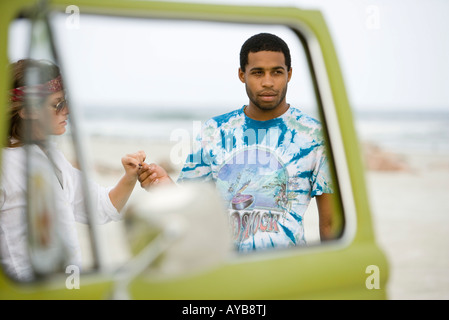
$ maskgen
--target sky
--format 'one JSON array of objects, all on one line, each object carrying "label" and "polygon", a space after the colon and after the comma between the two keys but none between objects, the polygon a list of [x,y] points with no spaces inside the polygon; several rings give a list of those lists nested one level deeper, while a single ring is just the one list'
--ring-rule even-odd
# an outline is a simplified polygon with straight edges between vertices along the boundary
[{"label": "sky", "polygon": [[250,1],[230,0],[212,2],[270,5],[282,5],[321,10],[327,22],[334,39],[351,102],[357,108],[387,108],[415,109],[428,108],[449,110],[449,20],[447,16],[449,12],[449,1],[443,0],[298,0],[282,1],[264,0]]},{"label": "sky", "polygon": [[[113,106],[153,104],[162,107],[181,105],[209,108],[212,103],[234,109],[247,102],[244,86],[237,78],[239,49],[243,42],[253,34],[264,31],[271,31],[281,36],[289,45],[295,59],[293,66],[294,75],[289,87],[288,97],[295,103],[307,105],[314,101],[300,46],[290,32],[283,27],[210,25],[160,23],[138,20],[113,21],[85,16],[81,6],[79,20],[73,20],[73,11],[57,16],[54,21],[56,40],[62,63],[75,97],[80,104]],[[449,20],[446,16],[449,11],[449,0],[386,0],[304,0],[210,1],[195,0],[204,3],[294,6],[307,9],[318,9],[322,11],[330,30],[340,63],[351,106],[356,109],[409,110],[449,110]],[[23,42],[13,41],[10,48],[10,60],[16,60],[26,54]],[[26,33],[26,26],[18,25],[11,28],[11,33]],[[71,28],[69,24],[75,21],[77,28]],[[15,35],[14,39],[24,39]]]}]

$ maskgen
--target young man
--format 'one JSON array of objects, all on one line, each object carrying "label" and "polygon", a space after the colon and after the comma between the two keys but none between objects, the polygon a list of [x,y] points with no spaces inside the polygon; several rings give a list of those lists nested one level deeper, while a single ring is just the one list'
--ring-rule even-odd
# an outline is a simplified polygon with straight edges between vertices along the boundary
[{"label": "young man", "polygon": [[[272,34],[262,33],[249,38],[242,46],[240,54],[240,66],[238,75],[241,82],[245,84],[250,103],[235,111],[212,118],[203,125],[201,133],[178,178],[178,182],[189,181],[213,181],[229,209],[229,216],[235,246],[241,252],[271,248],[277,248],[304,245],[306,242],[304,236],[303,217],[312,197],[316,197],[319,214],[321,240],[328,240],[331,236],[332,212],[330,198],[332,190],[324,143],[319,122],[289,105],[286,101],[287,87],[292,75],[291,60],[288,46],[283,40]],[[144,165],[139,176],[142,187],[147,188],[154,184],[163,183],[173,183],[165,171],[155,164]]]}]

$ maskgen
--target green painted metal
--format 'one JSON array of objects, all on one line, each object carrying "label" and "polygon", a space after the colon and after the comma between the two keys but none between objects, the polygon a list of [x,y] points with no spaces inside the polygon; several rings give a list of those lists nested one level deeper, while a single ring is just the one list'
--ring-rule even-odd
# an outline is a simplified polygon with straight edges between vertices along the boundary
[{"label": "green painted metal", "polygon": [[[196,274],[167,280],[141,276],[135,279],[130,286],[131,297],[135,299],[385,299],[388,276],[388,263],[385,256],[376,244],[365,183],[364,170],[353,119],[333,42],[323,17],[319,11],[290,8],[214,5],[205,4],[143,1],[125,1],[79,0],[75,3],[80,9],[81,14],[86,13],[119,16],[252,23],[265,23],[285,24],[293,28],[304,26],[313,33],[321,48],[339,123],[351,182],[356,213],[356,231],[349,243],[343,241],[308,249],[237,258],[210,270]],[[112,289],[112,278],[109,274],[83,275],[81,290],[66,290],[64,278],[60,276],[35,284],[16,284],[0,273],[0,299],[103,299],[108,297]],[[2,67],[0,74],[0,138],[2,148],[6,133],[6,109],[8,82],[7,61],[8,26],[20,12],[34,7],[35,1],[21,0],[0,3],[0,63]],[[367,278],[366,267],[370,265],[376,265],[380,271],[380,289],[368,289],[365,284]],[[54,0],[47,3],[51,9],[63,11],[74,2]]]}]

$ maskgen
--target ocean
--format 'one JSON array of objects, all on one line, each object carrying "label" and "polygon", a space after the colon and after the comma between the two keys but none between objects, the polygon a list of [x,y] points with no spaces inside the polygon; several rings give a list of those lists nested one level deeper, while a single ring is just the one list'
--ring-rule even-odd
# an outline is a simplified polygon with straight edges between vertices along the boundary
[{"label": "ocean", "polygon": [[[399,153],[429,153],[449,155],[449,110],[417,111],[411,111],[357,110],[352,112],[355,120],[355,126],[360,142],[368,142],[378,146],[384,150]],[[201,124],[211,117],[229,111],[224,109],[204,109],[181,110],[174,108],[160,108],[159,110],[142,108],[114,108],[105,109],[101,108],[89,108],[83,114],[80,122],[85,133],[89,135],[128,139],[132,138],[139,139],[155,139],[161,141],[170,139],[183,133],[193,135]]]},{"label": "ocean", "polygon": [[371,142],[377,145],[387,151],[399,153],[419,153],[449,155],[449,107],[448,110],[422,111],[359,111],[355,113],[355,125],[360,141]]}]

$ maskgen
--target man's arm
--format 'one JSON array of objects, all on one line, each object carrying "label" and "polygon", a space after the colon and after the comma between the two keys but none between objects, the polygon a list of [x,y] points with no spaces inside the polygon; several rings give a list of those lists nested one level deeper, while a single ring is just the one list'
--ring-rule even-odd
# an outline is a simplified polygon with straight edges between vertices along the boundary
[{"label": "man's arm", "polygon": [[333,238],[333,216],[334,212],[333,207],[333,194],[328,193],[324,193],[315,197],[318,209],[319,217],[319,225],[320,235],[321,241],[332,240]]}]

